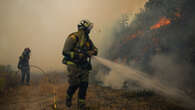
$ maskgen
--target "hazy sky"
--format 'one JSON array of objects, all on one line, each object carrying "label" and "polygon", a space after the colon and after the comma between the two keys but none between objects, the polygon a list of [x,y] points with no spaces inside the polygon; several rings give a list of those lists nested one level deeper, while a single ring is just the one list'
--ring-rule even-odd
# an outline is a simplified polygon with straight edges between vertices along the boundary
[{"label": "hazy sky", "polygon": [[146,0],[0,0],[0,64],[10,64],[16,67],[18,60],[18,58],[25,47],[30,47],[32,51],[30,63],[41,67],[46,70],[62,70],[65,66],[61,64],[62,54],[61,56],[62,50],[66,36],[71,33],[77,30],[77,25],[81,19],[88,19],[94,23],[93,36],[94,41],[101,51],[101,43],[103,38],[101,33],[106,33],[112,25],[113,22],[119,18],[121,14],[129,12],[138,12],[141,7],[142,9]]}]

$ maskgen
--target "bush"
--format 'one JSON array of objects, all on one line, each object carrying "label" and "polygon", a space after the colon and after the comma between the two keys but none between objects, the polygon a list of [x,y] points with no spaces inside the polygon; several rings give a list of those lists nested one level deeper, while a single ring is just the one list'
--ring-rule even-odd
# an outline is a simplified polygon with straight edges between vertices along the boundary
[{"label": "bush", "polygon": [[5,92],[6,90],[10,90],[9,89],[17,86],[19,82],[19,79],[16,71],[13,71],[13,70],[10,65],[6,65],[6,66],[4,65],[0,65],[0,92],[1,94]]}]

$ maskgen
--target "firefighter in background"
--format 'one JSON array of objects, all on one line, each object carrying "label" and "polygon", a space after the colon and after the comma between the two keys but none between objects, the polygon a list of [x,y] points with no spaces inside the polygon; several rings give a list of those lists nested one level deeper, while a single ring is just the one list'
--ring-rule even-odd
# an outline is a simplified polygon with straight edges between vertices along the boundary
[{"label": "firefighter in background", "polygon": [[63,63],[67,65],[67,69],[69,73],[68,77],[69,77],[68,83],[69,81],[69,87],[67,91],[66,104],[67,107],[71,107],[72,103],[72,97],[76,90],[79,89],[78,96],[78,109],[81,110],[85,110],[86,108],[85,103],[85,99],[87,91],[88,85],[89,71],[92,70],[91,59],[91,58],[93,55],[97,55],[97,49],[94,45],[92,41],[89,36],[89,34],[91,30],[93,27],[93,23],[92,23],[88,20],[82,20],[78,26],[78,31],[73,33],[68,36],[65,42],[63,52],[64,60],[63,58]]},{"label": "firefighter in background", "polygon": [[26,75],[26,82],[28,86],[30,83],[30,67],[29,63],[30,55],[31,50],[29,48],[25,48],[22,54],[19,58],[18,67],[19,71],[20,69],[22,74],[21,77],[21,83],[24,84],[25,77]]}]

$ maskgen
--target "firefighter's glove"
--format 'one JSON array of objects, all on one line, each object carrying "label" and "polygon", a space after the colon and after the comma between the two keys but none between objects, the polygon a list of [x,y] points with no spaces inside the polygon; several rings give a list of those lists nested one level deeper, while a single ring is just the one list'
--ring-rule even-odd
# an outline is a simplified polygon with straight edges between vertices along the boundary
[{"label": "firefighter's glove", "polygon": [[20,65],[17,66],[19,70],[20,69],[23,67]]},{"label": "firefighter's glove", "polygon": [[94,51],[88,51],[88,56],[90,56],[90,57],[96,54],[96,52]]},{"label": "firefighter's glove", "polygon": [[82,53],[78,53],[78,58],[81,59],[85,58],[86,56]]}]

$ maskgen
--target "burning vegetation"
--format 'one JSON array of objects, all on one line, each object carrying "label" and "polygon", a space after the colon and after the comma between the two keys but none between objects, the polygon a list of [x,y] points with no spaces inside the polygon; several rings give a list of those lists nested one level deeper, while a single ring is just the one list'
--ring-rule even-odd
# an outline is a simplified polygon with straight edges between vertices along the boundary
[{"label": "burning vegetation", "polygon": [[[194,65],[195,61],[194,60],[195,45],[191,42],[195,42],[193,28],[195,27],[195,23],[193,21],[195,15],[192,13],[194,9],[192,4],[195,4],[193,0],[183,0],[179,1],[175,0],[170,1],[168,0],[149,0],[145,5],[145,9],[138,13],[134,19],[131,24],[127,25],[128,19],[120,19],[123,21],[119,23],[122,30],[120,32],[116,32],[112,33],[117,37],[113,36],[115,40],[112,46],[117,48],[112,48],[105,56],[109,56],[108,59],[115,59],[122,58],[120,59],[126,58],[128,59],[126,63],[130,63],[133,59],[137,59],[137,57],[142,60],[142,64],[148,65],[147,62],[150,62],[150,58],[155,55],[159,53],[164,54],[172,54],[176,55],[179,61],[183,62],[187,61],[189,63]],[[145,53],[143,56],[143,52]]]},{"label": "burning vegetation", "polygon": [[[138,13],[132,23],[128,25],[128,17],[124,17],[121,22],[118,23],[121,30],[113,33],[114,41],[112,46],[106,53],[104,57],[118,63],[129,65],[149,74],[149,76],[163,80],[172,87],[181,88],[190,96],[194,97],[194,90],[195,92],[194,84],[195,72],[194,68],[195,64],[195,23],[194,21],[195,17],[194,10],[195,12],[195,0],[149,0],[145,5],[145,9]],[[186,110],[186,108],[179,107],[174,101],[174,103],[167,98],[161,96],[155,91],[147,91],[143,87],[141,91],[131,91],[136,83],[129,85],[125,79],[125,85],[119,88],[129,88],[127,89],[113,89],[109,87],[103,87],[96,85],[89,85],[87,104],[94,110],[141,110]],[[62,76],[56,77],[57,84],[49,80],[54,78],[51,74],[47,81],[41,79],[39,86],[33,85],[28,87],[24,86],[18,88],[15,94],[9,94],[13,101],[18,98],[26,99],[21,101],[23,102],[18,101],[11,103],[1,100],[1,106],[7,109],[8,105],[17,110],[21,110],[21,107],[25,108],[36,107],[43,109],[52,110],[51,105],[57,101],[57,107],[59,110],[64,109],[65,92],[68,86],[62,82],[58,82],[65,79]],[[76,95],[73,100],[73,108],[76,108]],[[0,89],[3,90],[2,84],[0,82]],[[53,98],[53,94],[56,94],[55,101]],[[57,88],[53,93],[53,86]],[[118,78],[123,75],[119,74],[116,78]],[[29,101],[27,97],[34,99]],[[3,83],[5,79],[0,79]],[[113,81],[118,84],[117,80]],[[127,77],[130,74],[126,73]],[[35,99],[31,98],[35,96]],[[109,73],[105,74],[108,76]]]},{"label": "burning vegetation", "polygon": [[[128,15],[118,23],[120,30],[113,33],[114,42],[109,51],[105,53],[105,57],[111,60],[132,66],[142,71],[147,73],[153,77],[163,80],[165,82],[169,82],[169,85],[180,88],[185,89],[195,90],[194,86],[195,71],[193,67],[195,64],[195,44],[194,46],[195,38],[195,32],[192,30],[195,28],[195,24],[194,20],[195,18],[194,9],[195,1],[193,0],[156,0],[149,0],[145,5],[145,9],[141,10],[141,12],[135,15],[135,19],[127,26],[128,18],[127,20]],[[116,28],[118,30],[118,24]],[[176,78],[174,80],[170,78]]]},{"label": "burning vegetation", "polygon": [[169,25],[171,22],[171,20],[165,17],[162,17],[158,23],[150,27],[150,30],[157,29],[163,26]]}]

